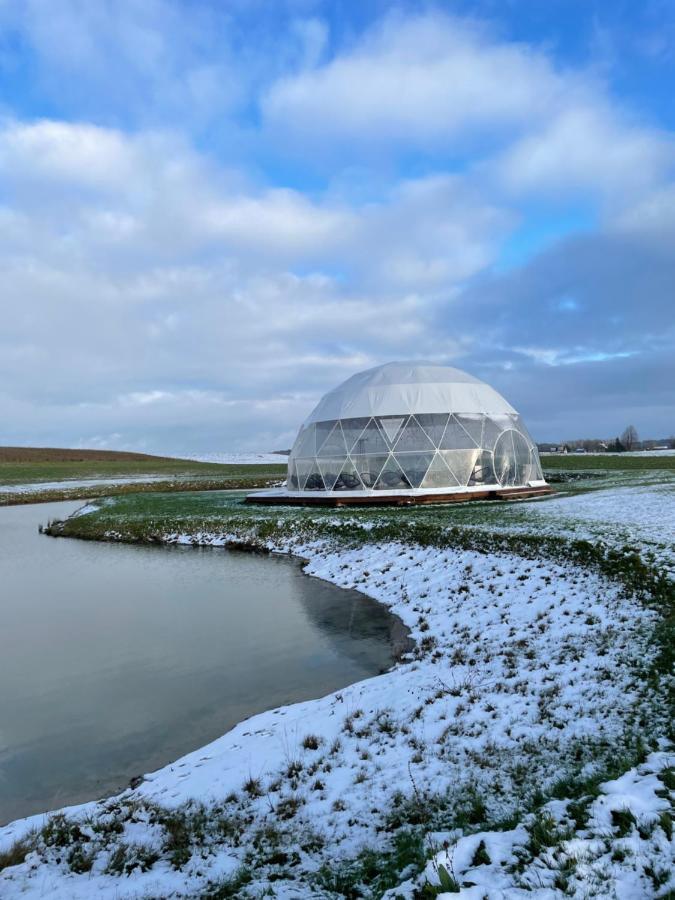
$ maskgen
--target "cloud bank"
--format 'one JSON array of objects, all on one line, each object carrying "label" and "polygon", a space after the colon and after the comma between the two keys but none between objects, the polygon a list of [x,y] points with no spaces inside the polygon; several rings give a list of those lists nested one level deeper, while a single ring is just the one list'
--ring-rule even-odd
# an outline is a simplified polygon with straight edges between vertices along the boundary
[{"label": "cloud bank", "polygon": [[491,24],[440,13],[384,15],[338,39],[323,5],[308,16],[292,6],[274,22],[237,8],[163,2],[59,3],[50,26],[45,2],[0,4],[6,46],[0,43],[0,75],[22,84],[0,118],[0,273],[3,325],[0,335],[0,443],[91,445],[185,453],[288,447],[299,424],[323,392],[358,369],[396,358],[429,358],[464,367],[495,385],[524,414],[538,440],[616,433],[632,420],[641,432],[658,436],[675,431],[675,317],[675,201],[673,136],[666,124],[639,114],[611,91],[611,80],[535,45],[506,38]]}]

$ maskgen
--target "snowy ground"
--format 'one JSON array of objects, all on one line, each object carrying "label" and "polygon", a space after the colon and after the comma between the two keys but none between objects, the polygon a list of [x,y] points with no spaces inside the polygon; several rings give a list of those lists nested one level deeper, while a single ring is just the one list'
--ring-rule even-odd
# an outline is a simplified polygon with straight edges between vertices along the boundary
[{"label": "snowy ground", "polygon": [[[657,895],[670,897],[673,886],[672,796],[666,784],[671,785],[675,754],[654,753],[643,764],[630,770],[617,779],[601,784],[598,798],[588,797],[576,802],[552,801],[511,830],[494,832],[480,831],[466,837],[452,833],[428,836],[428,845],[445,848],[433,854],[426,871],[428,881],[440,888],[450,885],[454,890],[439,896],[495,900],[507,897],[547,900],[553,896],[607,896],[609,886],[617,898],[640,898]],[[397,893],[406,896],[399,886]]]},{"label": "snowy ground", "polygon": [[[179,481],[182,476],[173,474],[171,475],[147,475],[116,477],[99,477],[88,479],[71,479],[49,482],[37,482],[22,484],[8,484],[0,485],[0,494],[24,494],[39,493],[51,490],[65,490],[73,488],[82,488],[119,485],[153,483],[165,481]],[[195,476],[188,476],[192,481]]]},{"label": "snowy ground", "polygon": [[635,539],[675,544],[675,484],[657,489],[641,488],[626,488],[555,498],[546,503],[529,507],[531,513],[548,518],[581,521],[603,525],[606,530],[609,523],[614,528],[629,532]]},{"label": "snowy ground", "polygon": [[279,453],[269,452],[251,452],[227,453],[210,453],[184,457],[184,458],[202,462],[211,462],[215,463],[244,465],[253,464],[287,464],[288,460],[288,455]]},{"label": "snowy ground", "polygon": [[[656,615],[624,595],[619,586],[572,566],[391,542],[344,549],[317,542],[274,547],[306,557],[308,572],[346,587],[356,587],[386,604],[409,626],[417,647],[409,660],[387,673],[321,699],[271,711],[249,719],[218,740],[153,774],[118,798],[70,809],[66,819],[51,819],[45,832],[28,839],[24,861],[0,871],[0,895],[4,898],[176,897],[227,896],[296,898],[345,896],[340,867],[366,847],[384,853],[409,821],[430,827],[461,821],[464,834],[531,805],[537,791],[547,792],[561,778],[592,775],[596,766],[627,754],[637,714],[649,722],[654,712],[637,669],[649,661],[648,634]],[[632,884],[635,890],[620,897],[656,896],[652,872],[662,872],[669,839],[663,805],[652,770],[667,765],[663,754],[600,794],[573,845],[563,845],[562,831],[546,820],[556,839],[547,850],[585,859],[597,873],[597,896],[611,897],[617,884]],[[535,827],[527,818],[479,839],[447,834],[427,874],[430,882],[447,887],[443,873],[477,883],[471,864],[480,839],[485,840],[493,873],[501,854],[510,861]],[[516,867],[503,873],[505,893],[486,891],[490,897],[516,896],[517,878],[533,878],[541,898],[553,897],[547,872],[560,862],[528,851]],[[46,823],[42,816],[0,828],[0,854]],[[613,824],[608,796],[634,810],[637,824]],[[174,536],[175,542],[225,543],[226,535]],[[226,876],[239,879],[229,893],[208,894]],[[543,812],[563,822],[566,806],[558,801]],[[606,861],[622,840],[630,844],[622,859]],[[650,835],[636,837],[641,815],[649,820]],[[393,896],[413,897],[414,885],[405,883]],[[463,895],[477,898],[487,895],[483,886]]]},{"label": "snowy ground", "polygon": [[533,531],[533,520],[538,534],[565,534],[619,548],[631,546],[649,562],[655,563],[675,579],[675,482],[650,484],[648,480],[646,485],[633,487],[619,487],[568,496],[560,495],[539,503],[531,503],[516,512],[511,521],[505,519],[503,531]]}]

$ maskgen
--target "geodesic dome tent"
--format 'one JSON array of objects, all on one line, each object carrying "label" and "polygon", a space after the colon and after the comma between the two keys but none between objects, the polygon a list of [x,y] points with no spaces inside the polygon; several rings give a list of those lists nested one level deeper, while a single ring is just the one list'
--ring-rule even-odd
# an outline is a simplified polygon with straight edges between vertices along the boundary
[{"label": "geodesic dome tent", "polygon": [[324,396],[302,426],[290,454],[285,494],[289,497],[332,496],[353,497],[398,495],[451,494],[479,492],[489,488],[545,487],[537,449],[515,409],[493,387],[458,369],[426,363],[390,363],[355,375]]}]

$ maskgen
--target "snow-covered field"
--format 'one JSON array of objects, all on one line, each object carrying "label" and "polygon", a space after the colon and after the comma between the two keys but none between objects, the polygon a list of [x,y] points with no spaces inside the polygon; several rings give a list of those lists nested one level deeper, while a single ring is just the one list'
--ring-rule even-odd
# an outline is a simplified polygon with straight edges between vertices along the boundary
[{"label": "snow-covered field", "polygon": [[540,534],[566,534],[616,547],[631,546],[648,561],[658,564],[664,572],[675,578],[675,483],[648,484],[644,486],[619,487],[568,496],[560,495],[542,502],[528,504],[520,523],[506,524],[506,531],[532,531],[532,520],[539,520],[536,527]]},{"label": "snow-covered field", "polygon": [[552,499],[546,503],[529,507],[528,512],[548,518],[582,521],[627,530],[640,540],[657,540],[667,543],[675,543],[675,484],[654,489],[638,487],[609,490]]},{"label": "snow-covered field", "polygon": [[[463,889],[464,897],[516,897],[528,883],[540,898],[559,896],[551,886],[564,861],[574,858],[580,898],[591,883],[597,897],[656,897],[656,884],[673,849],[658,772],[670,763],[663,752],[634,772],[601,789],[573,843],[564,829],[569,810],[564,800],[548,805],[535,821],[518,813],[563,777],[592,775],[596,767],[628,754],[637,712],[645,721],[656,715],[637,670],[651,658],[648,636],[656,614],[626,596],[619,585],[570,565],[392,542],[341,549],[319,541],[303,545],[286,541],[269,547],[306,557],[307,572],[346,587],[356,587],[387,604],[411,630],[416,650],[391,671],[320,699],[271,711],[247,720],[213,743],[152,774],[118,798],[73,808],[28,843],[25,860],[0,872],[2,898],[178,897],[217,896],[297,898],[341,896],[342,865],[368,847],[381,854],[400,838],[402,823],[412,821],[444,834],[426,874],[441,897],[451,878],[481,886]],[[45,824],[45,817],[34,817],[0,829],[0,853]],[[173,542],[222,544],[228,536],[175,534]],[[404,870],[391,897],[413,898],[415,887]],[[228,894],[208,892],[228,876],[238,879]],[[482,839],[490,862],[473,859]],[[485,822],[492,823],[492,832],[468,838]],[[509,827],[494,828],[495,821],[516,814]],[[633,813],[614,822],[612,808]],[[534,846],[542,829],[553,837]],[[675,888],[669,872],[660,889]],[[463,837],[452,828],[461,819]]]},{"label": "snow-covered field", "polygon": [[[440,887],[451,879],[459,886],[468,880],[473,886],[440,896],[471,898],[537,898],[547,900],[553,896],[611,896],[629,899],[656,895],[672,897],[673,842],[669,837],[669,816],[672,809],[663,780],[675,763],[675,754],[654,753],[642,764],[614,780],[602,784],[598,798],[583,804],[552,800],[510,831],[482,831],[466,836],[451,833],[429,835],[429,847],[445,847],[433,855],[425,871],[429,882]],[[544,843],[543,852],[530,859],[533,836]],[[645,880],[645,868],[650,870]]]},{"label": "snow-covered field", "polygon": [[53,490],[65,490],[75,488],[82,488],[119,485],[153,483],[165,481],[180,481],[181,475],[149,475],[114,477],[101,477],[86,479],[72,479],[48,482],[37,482],[22,484],[8,484],[0,485],[0,494],[30,494]]},{"label": "snow-covered field", "polygon": [[209,453],[184,457],[187,459],[203,462],[211,462],[215,463],[244,465],[251,464],[287,464],[288,460],[288,456],[284,454],[269,452],[252,452],[226,453]]}]

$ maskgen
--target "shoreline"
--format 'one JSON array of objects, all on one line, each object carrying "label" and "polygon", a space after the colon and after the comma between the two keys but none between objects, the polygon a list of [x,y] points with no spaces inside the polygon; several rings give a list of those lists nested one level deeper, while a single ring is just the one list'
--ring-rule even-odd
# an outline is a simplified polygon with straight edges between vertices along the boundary
[{"label": "shoreline", "polygon": [[222,491],[240,491],[260,489],[271,487],[278,483],[278,479],[262,478],[252,480],[232,479],[225,482],[215,480],[211,481],[173,482],[169,481],[127,482],[118,484],[104,483],[83,487],[63,488],[18,492],[0,491],[0,507],[22,505],[97,499],[139,493],[192,493]]}]

